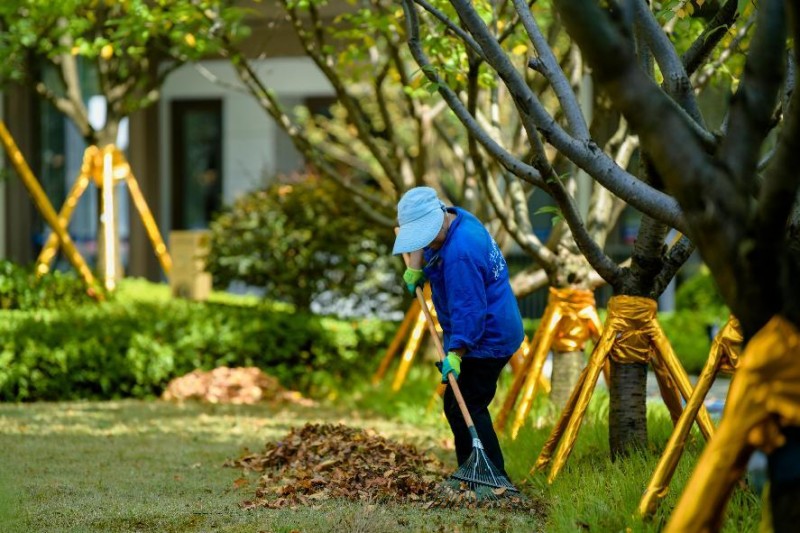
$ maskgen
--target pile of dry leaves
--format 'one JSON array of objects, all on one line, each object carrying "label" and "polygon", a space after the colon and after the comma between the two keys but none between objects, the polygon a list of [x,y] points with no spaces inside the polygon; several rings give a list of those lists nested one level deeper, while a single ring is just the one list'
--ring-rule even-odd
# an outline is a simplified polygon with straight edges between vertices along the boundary
[{"label": "pile of dry leaves", "polygon": [[170,382],[162,395],[163,400],[198,400],[213,403],[252,404],[264,401],[297,403],[302,405],[314,403],[304,398],[298,392],[285,390],[276,378],[265,373],[257,367],[240,367],[234,368],[220,367],[209,371],[196,370],[184,376],[174,379]]},{"label": "pile of dry leaves", "polygon": [[[493,507],[511,510],[533,511],[530,499],[501,493],[496,501],[477,500],[475,493],[464,487],[449,487],[441,482],[448,473],[438,460],[419,452],[414,446],[394,442],[370,432],[341,425],[329,425],[308,424],[301,428],[295,428],[280,441],[268,443],[264,452],[246,455],[236,460],[226,462],[226,466],[238,467],[261,474],[256,492],[256,498],[242,503],[244,508],[261,507],[276,508],[301,505],[312,505],[323,500],[338,498],[373,502],[417,503],[425,508],[440,507]],[[246,478],[240,478],[236,484],[242,486],[247,484]]]}]

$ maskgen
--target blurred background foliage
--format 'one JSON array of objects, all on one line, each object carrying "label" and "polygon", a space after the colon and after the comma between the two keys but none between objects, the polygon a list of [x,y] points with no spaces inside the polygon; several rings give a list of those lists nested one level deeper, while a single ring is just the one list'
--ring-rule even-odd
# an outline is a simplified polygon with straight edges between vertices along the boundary
[{"label": "blurred background foliage", "polygon": [[289,302],[301,310],[344,317],[363,316],[387,317],[398,308],[402,299],[402,289],[399,282],[401,262],[391,256],[392,232],[360,217],[351,195],[331,182],[311,175],[280,178],[267,187],[243,195],[221,213],[211,224],[211,242],[207,270],[213,274],[215,287],[224,288],[236,281],[264,289],[266,298]]}]

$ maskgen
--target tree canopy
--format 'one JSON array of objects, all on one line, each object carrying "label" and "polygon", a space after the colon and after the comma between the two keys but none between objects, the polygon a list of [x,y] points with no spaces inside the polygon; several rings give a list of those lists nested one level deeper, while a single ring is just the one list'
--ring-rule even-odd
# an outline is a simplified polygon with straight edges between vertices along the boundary
[{"label": "tree canopy", "polygon": [[[168,75],[181,64],[219,51],[221,35],[236,39],[246,34],[246,26],[242,24],[243,11],[222,0],[136,0],[116,1],[94,0],[60,0],[56,2],[43,2],[35,0],[9,0],[0,4],[0,53],[4,59],[0,67],[0,83],[23,82],[30,84],[40,96],[50,102],[73,121],[84,138],[91,144],[114,142],[119,120],[157,101],[160,88]],[[106,128],[95,129],[90,122],[86,101],[94,93],[106,98]]]}]

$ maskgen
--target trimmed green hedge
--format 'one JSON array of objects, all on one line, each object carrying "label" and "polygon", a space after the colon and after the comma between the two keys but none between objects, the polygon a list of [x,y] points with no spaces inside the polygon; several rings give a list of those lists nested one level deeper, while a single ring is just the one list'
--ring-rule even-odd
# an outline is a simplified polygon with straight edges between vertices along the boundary
[{"label": "trimmed green hedge", "polygon": [[[375,367],[398,324],[372,320],[342,321],[294,311],[292,307],[219,293],[204,303],[170,299],[168,286],[126,279],[111,301],[101,304],[91,303],[32,310],[0,310],[0,401],[21,401],[152,397],[160,394],[170,379],[197,369],[208,370],[218,366],[257,366],[278,378],[285,385],[316,397],[340,387],[349,380],[364,379]],[[706,326],[716,323],[721,326],[727,318],[727,310],[708,298],[708,280],[686,286],[683,296],[696,305],[671,313],[660,313],[659,320],[687,372],[696,374],[704,367],[710,346]],[[532,332],[539,321],[526,321],[526,331]],[[699,292],[707,297],[693,297]]]},{"label": "trimmed green hedge", "polygon": [[25,267],[6,260],[0,260],[0,309],[6,310],[13,309],[30,310],[34,309],[71,307],[93,302],[88,294],[83,281],[72,271],[64,272],[52,271],[41,277],[37,277],[32,266]]},{"label": "trimmed green hedge", "polygon": [[396,325],[373,320],[341,321],[307,314],[282,311],[266,306],[241,306],[217,303],[200,303],[177,300],[134,301],[118,299],[104,304],[78,306],[69,310],[0,311],[0,401],[103,399],[130,397],[150,397],[160,394],[170,379],[197,369],[209,369],[219,366],[257,366],[278,378],[284,385],[312,395],[324,394],[345,379],[370,372],[376,363],[376,354],[383,349]]}]

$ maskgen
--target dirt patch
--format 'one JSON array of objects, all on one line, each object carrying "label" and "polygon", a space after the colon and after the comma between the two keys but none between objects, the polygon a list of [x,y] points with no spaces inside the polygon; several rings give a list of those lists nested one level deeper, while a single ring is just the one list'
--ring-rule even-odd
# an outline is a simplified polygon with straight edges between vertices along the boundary
[{"label": "dirt patch", "polygon": [[284,389],[276,378],[265,373],[257,367],[219,367],[210,371],[197,370],[171,381],[162,395],[162,399],[170,401],[196,400],[216,404],[254,404],[260,402],[285,402],[309,406],[314,405],[313,401],[305,398],[298,392]]},{"label": "dirt patch", "polygon": [[[459,507],[486,507],[527,512],[539,514],[544,507],[538,502],[525,497],[508,494],[503,491],[496,492],[497,500],[480,499],[463,484],[453,486],[444,481],[449,473],[442,463],[412,446],[391,441],[370,431],[339,425],[308,424],[300,428],[295,428],[279,441],[267,443],[262,453],[247,453],[238,459],[226,461],[225,466],[237,467],[260,474],[254,499],[241,502],[244,508],[264,507],[277,508],[316,504],[329,499],[345,499],[369,502],[418,504],[424,508]],[[240,488],[249,485],[249,480],[243,476],[233,484]]]}]

